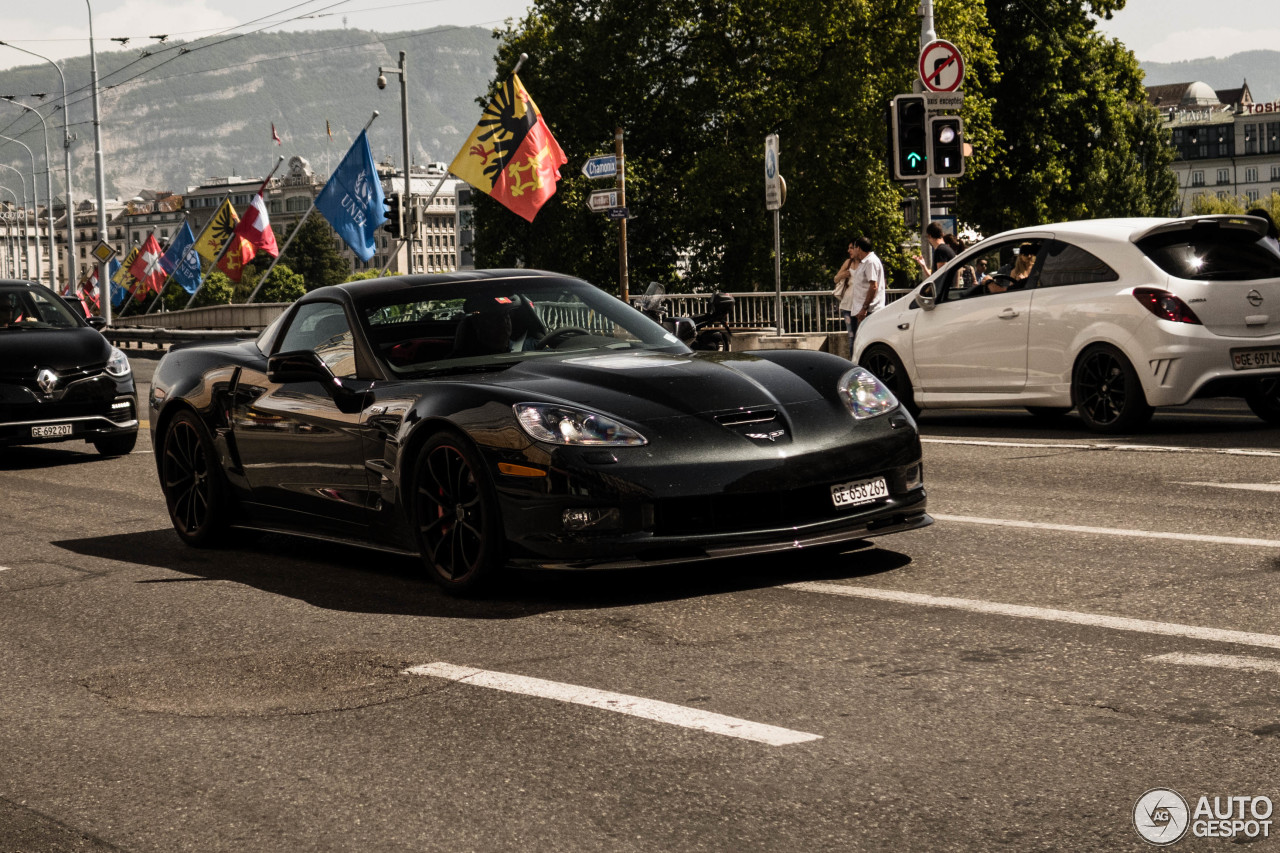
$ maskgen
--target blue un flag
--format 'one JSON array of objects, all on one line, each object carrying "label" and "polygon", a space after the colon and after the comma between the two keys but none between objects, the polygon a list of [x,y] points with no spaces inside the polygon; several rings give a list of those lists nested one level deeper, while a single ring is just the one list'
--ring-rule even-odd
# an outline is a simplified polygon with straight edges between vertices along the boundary
[{"label": "blue un flag", "polygon": [[385,197],[375,166],[366,131],[362,131],[317,198],[314,204],[336,232],[362,261],[368,262],[376,250],[375,232],[385,221]]},{"label": "blue un flag", "polygon": [[193,294],[200,288],[202,273],[200,257],[195,248],[195,237],[188,223],[184,222],[182,227],[165,252],[160,261],[161,268],[188,293]]}]

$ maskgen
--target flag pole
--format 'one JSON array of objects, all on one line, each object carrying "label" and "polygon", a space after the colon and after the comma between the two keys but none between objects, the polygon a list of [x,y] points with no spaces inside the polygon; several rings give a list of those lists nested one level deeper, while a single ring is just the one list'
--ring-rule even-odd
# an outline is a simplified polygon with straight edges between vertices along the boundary
[{"label": "flag pole", "polygon": [[[137,291],[142,282],[133,276],[131,268],[128,273],[134,281],[134,287],[130,289],[130,296],[121,307],[117,316],[123,316],[125,311],[129,306],[137,295]],[[155,234],[154,225],[148,234],[148,239]],[[144,240],[142,246],[147,242]]]},{"label": "flag pole", "polygon": [[[200,283],[195,292],[193,292],[183,310],[190,309],[197,295],[203,287],[207,278],[203,271],[203,257],[202,259],[202,274]],[[222,257],[231,242],[230,235],[212,262],[209,271],[209,275],[215,270],[218,262]],[[221,210],[222,205],[219,205],[214,214],[201,232],[202,237],[217,217],[217,212]],[[229,189],[224,197],[224,203],[231,198],[232,192]],[[197,240],[195,245],[199,245],[199,238]]]},{"label": "flag pole", "polygon": [[[258,284],[248,298],[245,304],[252,303],[279,261],[285,254],[304,224],[316,207],[316,202],[319,192],[313,198],[311,204],[304,215],[298,220],[297,224],[292,230],[284,245],[267,269],[260,278]],[[374,110],[371,117],[362,130],[366,132],[373,122],[380,115],[379,111]]]},{"label": "flag pole", "polygon": [[[155,299],[144,314],[150,314],[157,306],[164,291],[172,280],[173,275],[177,268],[175,264],[174,270],[168,272],[165,279],[160,288]],[[184,225],[188,223],[189,217],[189,211],[185,210],[183,219]],[[169,245],[172,246],[172,240]],[[203,236],[203,229],[201,233]]]}]

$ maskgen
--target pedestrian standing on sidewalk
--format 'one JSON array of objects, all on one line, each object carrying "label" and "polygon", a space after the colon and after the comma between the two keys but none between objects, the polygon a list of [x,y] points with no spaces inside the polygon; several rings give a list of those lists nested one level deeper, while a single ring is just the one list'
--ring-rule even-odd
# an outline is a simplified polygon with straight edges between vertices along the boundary
[{"label": "pedestrian standing on sidewalk", "polygon": [[852,278],[859,262],[854,258],[858,253],[854,240],[850,240],[847,249],[847,257],[834,278],[835,286],[833,293],[840,315],[845,322],[851,352],[857,322],[853,318]]},{"label": "pedestrian standing on sidewalk", "polygon": [[947,244],[944,238],[944,232],[940,223],[935,221],[930,223],[926,228],[926,238],[932,249],[932,268],[926,265],[922,257],[918,255],[913,258],[923,271],[926,277],[938,271],[956,256],[956,251]]},{"label": "pedestrian standing on sidewalk", "polygon": [[849,295],[851,304],[850,313],[850,340],[852,357],[852,346],[858,325],[867,316],[885,305],[885,294],[887,286],[884,268],[881,261],[873,251],[873,244],[867,236],[860,236],[853,243],[857,265],[853,272]]}]

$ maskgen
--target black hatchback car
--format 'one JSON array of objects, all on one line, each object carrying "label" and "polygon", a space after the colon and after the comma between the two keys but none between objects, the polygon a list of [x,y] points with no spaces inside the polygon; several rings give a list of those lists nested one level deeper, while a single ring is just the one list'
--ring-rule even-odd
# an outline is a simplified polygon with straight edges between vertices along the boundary
[{"label": "black hatchback car", "polygon": [[28,281],[0,280],[0,447],[67,441],[88,441],[104,456],[127,454],[135,447],[139,425],[135,385],[128,358],[54,292]]}]

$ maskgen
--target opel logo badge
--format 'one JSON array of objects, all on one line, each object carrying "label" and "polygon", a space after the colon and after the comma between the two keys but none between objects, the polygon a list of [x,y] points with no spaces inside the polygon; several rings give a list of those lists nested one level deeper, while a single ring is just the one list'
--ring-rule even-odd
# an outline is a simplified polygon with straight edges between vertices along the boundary
[{"label": "opel logo badge", "polygon": [[1261,305],[1263,301],[1263,296],[1258,290],[1253,289],[1246,296],[1247,300],[1252,306],[1256,307]]},{"label": "opel logo badge", "polygon": [[58,382],[58,375],[52,370],[45,368],[38,371],[36,382],[40,389],[47,395],[52,394],[56,387]]}]

